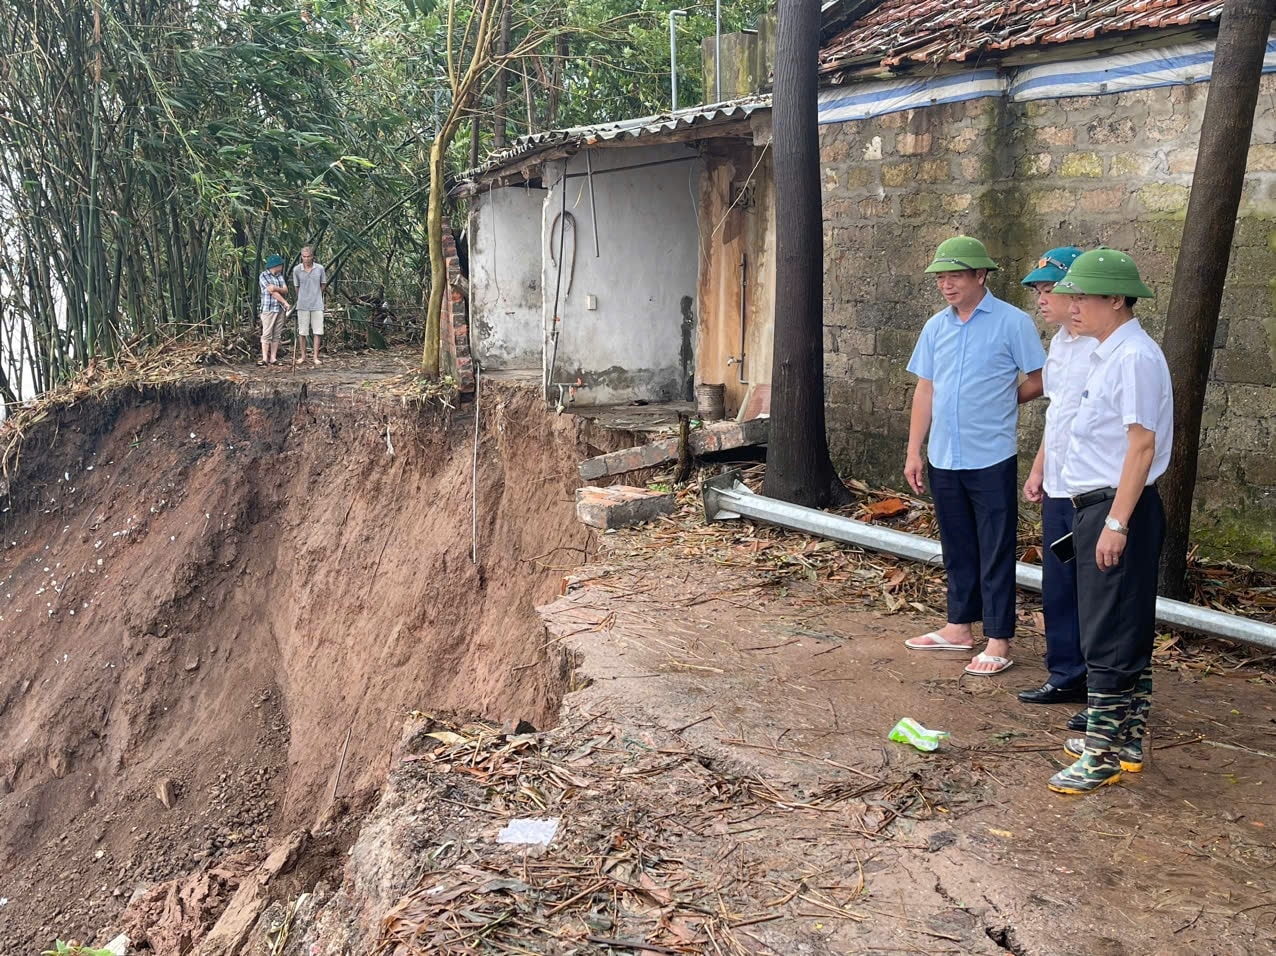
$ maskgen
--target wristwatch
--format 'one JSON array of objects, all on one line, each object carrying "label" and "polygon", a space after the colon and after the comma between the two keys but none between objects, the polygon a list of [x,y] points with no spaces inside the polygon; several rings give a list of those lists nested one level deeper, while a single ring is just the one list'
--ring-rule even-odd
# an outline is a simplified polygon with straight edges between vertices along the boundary
[{"label": "wristwatch", "polygon": [[1105,520],[1105,526],[1112,531],[1122,535],[1128,535],[1129,527],[1123,524],[1117,519],[1109,515]]}]

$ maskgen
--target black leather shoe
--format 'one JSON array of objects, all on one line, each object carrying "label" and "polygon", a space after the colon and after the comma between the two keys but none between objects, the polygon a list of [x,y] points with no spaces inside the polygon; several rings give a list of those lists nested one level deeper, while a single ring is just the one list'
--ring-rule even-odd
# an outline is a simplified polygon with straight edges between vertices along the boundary
[{"label": "black leather shoe", "polygon": [[1079,703],[1087,701],[1087,690],[1084,684],[1066,688],[1059,688],[1048,682],[1036,689],[1023,691],[1017,695],[1019,700],[1026,703],[1039,704]]},{"label": "black leather shoe", "polygon": [[1088,728],[1088,708],[1073,715],[1068,721],[1067,726],[1068,730],[1085,733]]}]

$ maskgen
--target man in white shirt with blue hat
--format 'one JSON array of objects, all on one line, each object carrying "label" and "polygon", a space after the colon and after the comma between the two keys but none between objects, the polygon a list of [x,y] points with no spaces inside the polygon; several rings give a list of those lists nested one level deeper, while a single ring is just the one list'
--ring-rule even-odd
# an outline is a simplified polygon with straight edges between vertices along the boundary
[{"label": "man in white shirt with blue hat", "polygon": [[1018,693],[1020,701],[1035,704],[1083,703],[1086,699],[1085,661],[1081,650],[1074,563],[1062,561],[1050,545],[1072,533],[1074,508],[1063,489],[1062,471],[1071,428],[1089,370],[1089,358],[1098,343],[1091,337],[1075,334],[1069,326],[1070,297],[1052,294],[1054,288],[1083,250],[1068,246],[1051,249],[1042,256],[1035,269],[1024,277],[1021,284],[1037,291],[1038,312],[1047,324],[1059,327],[1050,343],[1043,373],[1043,384],[1048,404],[1042,441],[1023,491],[1026,499],[1042,506],[1042,559],[1047,681],[1040,687]]}]

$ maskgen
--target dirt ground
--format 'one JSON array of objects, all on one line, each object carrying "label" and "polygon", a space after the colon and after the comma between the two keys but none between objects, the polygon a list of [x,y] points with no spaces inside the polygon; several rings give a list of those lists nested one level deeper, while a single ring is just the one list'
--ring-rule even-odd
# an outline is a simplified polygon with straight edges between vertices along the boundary
[{"label": "dirt ground", "polygon": [[[0,554],[0,953],[33,956],[57,936],[101,943],[125,927],[141,952],[304,956],[518,951],[552,953],[802,953],[1235,954],[1276,952],[1275,799],[1269,796],[1276,742],[1271,675],[1255,668],[1210,673],[1171,654],[1159,671],[1147,770],[1084,800],[1047,793],[1069,710],[1021,706],[1012,694],[1043,679],[1030,606],[1015,669],[996,679],[961,677],[959,657],[909,655],[900,642],[937,622],[894,594],[879,571],[819,572],[802,554],[833,547],[743,526],[706,529],[690,503],[669,522],[599,538],[573,520],[577,461],[635,439],[546,409],[533,387],[492,380],[480,408],[412,404],[374,387],[410,368],[413,356],[393,352],[329,359],[321,370],[215,369],[186,388],[135,391],[61,411],[26,436]],[[498,845],[495,832],[515,816],[558,816],[562,832],[545,850]],[[904,715],[954,734],[935,755],[885,740]],[[235,914],[241,943],[212,945]]]},{"label": "dirt ground", "polygon": [[[1270,677],[1252,670],[1201,675],[1196,669],[1157,667],[1151,761],[1143,772],[1085,798],[1048,793],[1044,782],[1068,761],[1060,749],[1073,708],[1023,705],[1013,693],[1044,681],[1041,637],[1029,633],[1016,644],[1016,667],[996,678],[965,677],[960,655],[909,653],[901,642],[942,618],[865,612],[850,588],[721,566],[748,555],[757,542],[746,524],[728,548],[653,549],[649,535],[617,535],[601,567],[582,570],[569,594],[542,611],[553,634],[583,656],[577,674],[593,682],[566,702],[571,713],[603,713],[673,734],[684,748],[762,780],[790,798],[792,806],[751,815],[728,851],[768,875],[762,882],[779,898],[787,886],[837,885],[836,903],[860,918],[802,913],[799,900],[757,930],[770,952],[1008,952],[1028,954],[1276,953],[1276,803],[1271,785],[1276,767],[1276,702]],[[929,755],[887,740],[889,729],[904,715],[954,736]],[[864,792],[835,806],[810,797],[840,787]]]}]

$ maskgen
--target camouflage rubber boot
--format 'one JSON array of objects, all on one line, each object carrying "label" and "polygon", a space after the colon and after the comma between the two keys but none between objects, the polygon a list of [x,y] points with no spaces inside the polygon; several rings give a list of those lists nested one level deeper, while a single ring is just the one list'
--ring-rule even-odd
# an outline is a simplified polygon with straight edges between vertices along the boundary
[{"label": "camouflage rubber boot", "polygon": [[[1149,666],[1141,675],[1135,686],[1128,715],[1119,742],[1120,746],[1118,752],[1121,769],[1126,772],[1139,773],[1144,767],[1144,738],[1146,734],[1147,716],[1150,705],[1152,686],[1152,670]],[[1079,758],[1084,754],[1085,738],[1068,738],[1063,748],[1068,757]]]},{"label": "camouflage rubber boot", "polygon": [[1120,758],[1122,769],[1131,772],[1140,772],[1144,765],[1144,741],[1147,731],[1147,718],[1150,707],[1153,682],[1150,664],[1141,674],[1135,686],[1121,739]]},{"label": "camouflage rubber boot", "polygon": [[1085,794],[1120,779],[1121,769],[1118,754],[1118,741],[1131,706],[1132,692],[1108,694],[1091,691],[1088,696],[1089,703],[1087,733],[1082,754],[1071,766],[1054,775],[1047,784],[1052,791],[1068,794]]}]

